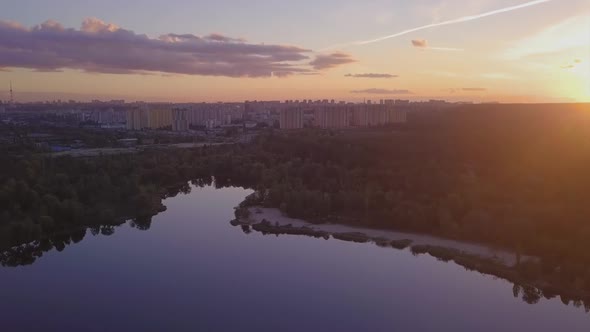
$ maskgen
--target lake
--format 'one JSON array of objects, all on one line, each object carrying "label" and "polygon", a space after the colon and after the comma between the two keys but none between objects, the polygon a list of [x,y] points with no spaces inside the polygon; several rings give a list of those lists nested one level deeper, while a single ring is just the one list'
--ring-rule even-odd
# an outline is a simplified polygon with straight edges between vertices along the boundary
[{"label": "lake", "polygon": [[193,187],[191,193],[166,199],[164,203],[169,209],[154,218],[150,229],[141,231],[125,223],[110,236],[88,234],[80,243],[70,245],[61,252],[52,250],[27,267],[0,267],[1,296],[0,313],[2,331],[323,331],[590,331],[590,315],[572,305],[566,306],[557,298],[531,305],[514,296],[511,283],[464,269],[456,264],[441,262],[427,255],[415,256],[408,250],[401,251],[374,245],[296,236],[278,236],[243,232],[240,227],[232,227],[233,210],[251,191],[239,188]]}]

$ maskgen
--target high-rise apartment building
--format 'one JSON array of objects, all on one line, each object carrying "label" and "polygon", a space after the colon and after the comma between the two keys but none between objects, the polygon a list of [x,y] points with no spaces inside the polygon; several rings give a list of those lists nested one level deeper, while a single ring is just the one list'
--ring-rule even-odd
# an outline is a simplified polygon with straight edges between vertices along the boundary
[{"label": "high-rise apartment building", "polygon": [[397,124],[406,123],[407,121],[407,111],[403,110],[393,107],[392,107],[387,110],[388,122],[388,123],[393,124]]},{"label": "high-rise apartment building", "polygon": [[176,108],[172,110],[172,130],[175,131],[188,131],[189,129],[189,110],[187,109],[180,108]]},{"label": "high-rise apartment building", "polygon": [[286,107],[280,111],[280,129],[299,129],[303,128],[303,109],[298,105],[294,106],[290,106]]},{"label": "high-rise apartment building", "polygon": [[172,126],[172,112],[170,108],[164,107],[157,107],[159,108],[150,109],[148,112],[148,129],[163,129]]},{"label": "high-rise apartment building", "polygon": [[147,109],[142,107],[143,108],[137,108],[127,109],[126,120],[126,126],[128,130],[141,130],[147,127],[148,120],[147,119]]},{"label": "high-rise apartment building", "polygon": [[364,127],[368,126],[369,122],[368,113],[368,105],[366,104],[356,104],[353,106],[352,113],[352,117],[351,122],[352,126],[359,127]]},{"label": "high-rise apartment building", "polygon": [[319,127],[324,129],[329,128],[345,128],[350,125],[349,120],[349,108],[345,105],[337,105],[332,104],[328,105],[324,105],[320,106],[314,110],[314,124]]},{"label": "high-rise apartment building", "polygon": [[160,107],[151,110],[150,107],[144,106],[127,110],[126,126],[128,130],[157,129],[167,128],[172,126],[172,113],[170,108]]},{"label": "high-rise apartment building", "polygon": [[365,106],[367,114],[367,126],[379,126],[387,124],[387,113],[386,108],[384,104],[370,104]]},{"label": "high-rise apartment building", "polygon": [[228,104],[199,104],[197,105],[193,105],[188,111],[188,120],[190,125],[212,127],[231,124],[234,119],[242,119],[244,115],[244,105]]}]

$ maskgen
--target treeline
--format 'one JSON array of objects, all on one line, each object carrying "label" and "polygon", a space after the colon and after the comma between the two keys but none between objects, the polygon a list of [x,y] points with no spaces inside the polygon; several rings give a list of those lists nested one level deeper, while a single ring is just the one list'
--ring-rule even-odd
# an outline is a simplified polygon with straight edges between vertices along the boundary
[{"label": "treeline", "polygon": [[80,240],[80,232],[90,228],[93,233],[109,235],[114,231],[114,227],[133,219],[133,225],[140,229],[148,229],[153,215],[165,209],[161,202],[164,198],[190,191],[188,180],[199,186],[210,185],[212,181],[214,155],[225,153],[222,146],[210,153],[209,149],[153,151],[134,154],[85,158],[61,157],[55,158],[32,153],[21,157],[6,155],[0,158],[0,250],[6,250],[0,256],[1,262],[10,265],[32,262],[33,258],[52,248],[63,249],[64,244]]}]

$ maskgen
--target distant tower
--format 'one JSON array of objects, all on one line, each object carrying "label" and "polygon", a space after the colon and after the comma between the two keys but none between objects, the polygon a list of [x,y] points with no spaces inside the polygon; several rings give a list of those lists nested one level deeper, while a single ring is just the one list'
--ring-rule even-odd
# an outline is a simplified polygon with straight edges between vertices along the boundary
[{"label": "distant tower", "polygon": [[12,81],[10,81],[10,103],[11,105],[14,104],[14,98],[13,94]]}]

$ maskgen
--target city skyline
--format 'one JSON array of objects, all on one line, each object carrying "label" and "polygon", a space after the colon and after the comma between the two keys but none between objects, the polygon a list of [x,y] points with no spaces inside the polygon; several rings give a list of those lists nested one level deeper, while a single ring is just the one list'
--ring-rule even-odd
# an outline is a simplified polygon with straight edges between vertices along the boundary
[{"label": "city skyline", "polygon": [[142,12],[133,10],[140,2],[129,1],[123,4],[108,0],[89,5],[63,0],[50,4],[27,0],[13,5],[0,18],[0,85],[0,100],[9,100],[9,82],[12,81],[15,101],[116,99],[179,102],[200,102],[260,100],[313,99],[333,98],[348,101],[389,99],[469,101],[482,102],[590,102],[590,5],[584,0],[550,0],[522,1],[512,0],[444,1],[427,0],[411,2],[384,0],[367,3],[325,1],[321,3],[283,3],[260,1],[246,9],[229,0],[212,4],[201,1],[175,1],[172,6],[162,1],[141,2]]}]

